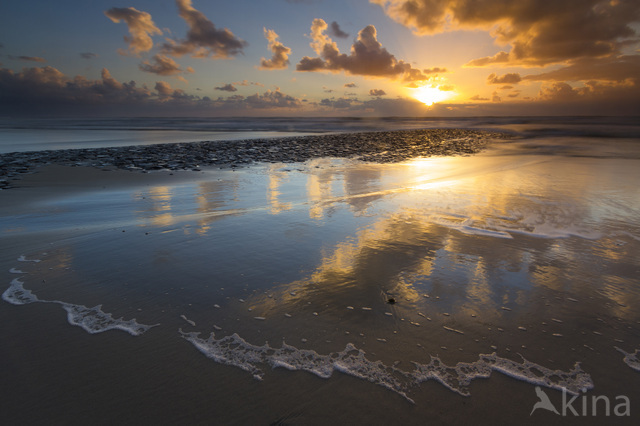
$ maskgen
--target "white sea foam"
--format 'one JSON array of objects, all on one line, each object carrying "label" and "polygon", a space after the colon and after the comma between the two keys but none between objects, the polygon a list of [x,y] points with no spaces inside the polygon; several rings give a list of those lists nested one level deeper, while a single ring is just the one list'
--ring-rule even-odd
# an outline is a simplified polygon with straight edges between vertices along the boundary
[{"label": "white sea foam", "polygon": [[23,262],[32,262],[37,263],[41,261],[40,259],[28,259],[24,256],[26,255],[22,255],[16,260]]},{"label": "white sea foam", "polygon": [[620,348],[615,346],[615,349],[624,354],[623,361],[631,368],[637,371],[640,371],[640,359],[639,357],[640,353],[640,349],[636,349],[634,353],[628,353]]},{"label": "white sea foam", "polygon": [[446,366],[438,357],[432,357],[428,364],[413,363],[416,369],[412,372],[401,371],[394,366],[388,366],[380,361],[370,361],[363,350],[359,349],[349,342],[343,351],[322,355],[307,349],[299,349],[284,342],[281,348],[273,348],[267,343],[262,346],[252,345],[236,334],[216,339],[214,332],[206,339],[200,338],[197,332],[186,333],[180,330],[181,336],[190,342],[207,357],[219,363],[234,366],[251,373],[256,379],[263,380],[264,376],[263,365],[285,368],[294,371],[306,371],[325,379],[330,377],[335,370],[373,383],[393,391],[413,402],[407,394],[410,387],[429,380],[435,380],[454,392],[465,396],[469,395],[467,388],[471,381],[478,378],[488,378],[495,371],[532,384],[560,390],[564,389],[569,393],[576,395],[594,387],[591,377],[581,369],[577,362],[570,372],[552,370],[529,361],[523,358],[521,363],[497,356],[495,353],[488,355],[479,355],[479,359],[472,363],[458,363],[454,366]]},{"label": "white sea foam", "polygon": [[91,308],[81,305],[77,305],[55,300],[52,301],[40,299],[29,290],[24,288],[23,283],[18,279],[14,279],[11,283],[9,288],[2,294],[2,299],[9,303],[16,305],[22,305],[36,302],[45,303],[52,303],[61,305],[67,312],[67,316],[69,324],[80,326],[89,333],[94,334],[113,329],[119,329],[135,336],[139,335],[143,333],[153,326],[141,324],[134,319],[126,321],[122,318],[114,319],[112,315],[101,310],[101,305]]},{"label": "white sea foam", "polygon": [[20,270],[15,268],[11,268],[9,271],[9,273],[16,274],[24,274],[26,273]]},{"label": "white sea foam", "polygon": [[40,301],[30,290],[24,289],[23,285],[24,283],[17,278],[11,281],[10,286],[2,295],[2,299],[9,303],[16,305],[22,305],[36,302]]},{"label": "white sea foam", "polygon": [[260,367],[261,364],[269,365],[273,368],[280,367],[295,371],[306,371],[325,379],[331,377],[333,371],[337,371],[366,380],[389,389],[399,394],[413,402],[406,394],[406,388],[410,383],[408,374],[386,366],[380,361],[372,362],[365,357],[365,352],[356,348],[353,344],[348,344],[343,351],[322,355],[312,350],[299,349],[284,342],[281,348],[273,348],[268,345],[258,346],[250,344],[236,334],[216,340],[213,332],[208,339],[199,338],[199,333],[185,333],[180,329],[181,336],[189,341],[207,357],[219,363],[234,366],[251,373],[256,379],[263,380],[264,373]]},{"label": "white sea foam", "polygon": [[568,393],[576,395],[594,387],[590,375],[581,370],[579,363],[576,363],[571,371],[552,370],[529,361],[523,357],[521,363],[497,356],[495,352],[489,355],[483,354],[479,355],[479,360],[472,363],[458,363],[454,366],[446,366],[438,357],[432,357],[430,364],[422,364],[414,363],[416,369],[413,374],[418,383],[432,379],[436,380],[454,392],[467,396],[469,392],[466,388],[472,380],[479,378],[487,378],[491,375],[492,371],[496,371],[516,379],[525,381],[534,385],[560,390],[564,390]]},{"label": "white sea foam", "polygon": [[103,312],[100,305],[91,308],[81,305],[76,305],[57,301],[49,303],[59,303],[68,313],[67,317],[70,324],[79,326],[92,335],[113,329],[122,330],[132,335],[137,336],[142,334],[153,326],[145,325],[137,323],[135,319],[125,321],[122,317],[115,320],[111,314]]},{"label": "white sea foam", "polygon": [[197,324],[193,321],[189,319],[184,315],[182,315],[184,314],[180,315],[180,317],[191,325],[195,327],[196,325]]}]

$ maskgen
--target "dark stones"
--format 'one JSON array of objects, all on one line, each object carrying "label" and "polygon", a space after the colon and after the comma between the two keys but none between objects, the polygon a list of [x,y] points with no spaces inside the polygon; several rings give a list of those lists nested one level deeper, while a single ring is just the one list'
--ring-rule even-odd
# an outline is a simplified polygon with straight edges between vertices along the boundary
[{"label": "dark stones", "polygon": [[491,140],[512,138],[501,133],[460,129],[429,129],[385,132],[347,133],[265,139],[220,141],[212,141],[105,148],[56,150],[0,154],[0,189],[10,188],[9,181],[24,173],[31,173],[38,166],[52,164],[81,167],[114,168],[146,173],[155,170],[189,170],[200,171],[202,166],[224,166],[233,168],[254,162],[275,163],[286,163],[303,162],[318,157],[350,158],[368,162],[387,163],[404,161],[417,157],[452,155],[468,155],[482,151]]}]

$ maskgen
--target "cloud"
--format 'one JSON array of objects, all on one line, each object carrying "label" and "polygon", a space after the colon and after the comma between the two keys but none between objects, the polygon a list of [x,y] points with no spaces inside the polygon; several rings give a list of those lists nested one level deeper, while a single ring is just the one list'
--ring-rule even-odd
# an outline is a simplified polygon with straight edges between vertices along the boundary
[{"label": "cloud", "polygon": [[517,73],[508,73],[499,77],[496,73],[491,73],[487,78],[487,84],[517,84],[522,80],[521,76]]},{"label": "cloud", "polygon": [[162,81],[156,83],[155,88],[155,89],[160,97],[168,97],[172,95],[174,91],[171,87],[169,83]]},{"label": "cloud", "polygon": [[494,64],[511,65],[543,65],[587,57],[601,57],[617,53],[630,40],[637,42],[633,25],[640,20],[640,2],[633,0],[565,0],[561,1],[513,0],[369,0],[380,5],[390,17],[420,34],[432,34],[459,29],[477,29],[489,31],[499,45],[510,45],[511,49],[493,56],[473,60],[466,66],[485,66]]},{"label": "cloud", "polygon": [[39,57],[25,56],[19,56],[7,55],[7,58],[11,60],[16,60],[28,62],[39,62],[43,63],[48,61],[47,60],[43,58]]},{"label": "cloud", "polygon": [[301,100],[285,94],[281,92],[279,88],[273,91],[268,90],[261,95],[256,93],[256,94],[249,96],[244,100],[251,108],[299,108],[301,105]]},{"label": "cloud", "polygon": [[576,100],[580,95],[579,91],[574,90],[569,84],[563,82],[559,83],[555,83],[549,86],[543,87],[540,91],[538,97],[543,100],[563,101],[565,102],[569,100],[571,101]]},{"label": "cloud", "polygon": [[97,58],[98,56],[97,54],[89,52],[84,52],[79,54],[83,59],[90,59]]},{"label": "cloud", "polygon": [[[610,103],[620,101],[621,104],[626,100],[634,100],[634,107],[627,111],[627,114],[637,114],[640,109],[640,88],[637,83],[631,82],[622,85],[614,83],[603,83],[595,81],[591,81],[580,87],[573,87],[565,82],[554,82],[550,84],[543,85],[538,95],[538,100],[560,103],[575,102],[593,105],[600,103]],[[604,110],[607,107],[601,106]]]},{"label": "cloud", "polygon": [[360,31],[356,40],[352,46],[349,55],[340,53],[336,43],[324,33],[328,27],[325,21],[321,19],[315,19],[312,24],[310,37],[312,38],[311,46],[319,56],[314,58],[304,56],[296,66],[296,71],[320,71],[339,72],[343,71],[348,74],[372,77],[382,77],[394,79],[401,79],[406,82],[428,80],[431,70],[421,70],[414,68],[408,63],[397,59],[378,42],[376,29],[373,25],[369,25]]},{"label": "cloud", "polygon": [[232,84],[236,85],[245,86],[254,85],[262,87],[264,87],[265,86],[261,83],[257,82],[251,82],[245,79],[239,82],[235,82]]},{"label": "cloud", "polygon": [[[629,109],[625,114],[635,114],[631,111],[640,109],[640,55],[624,55],[614,58],[584,58],[573,61],[567,66],[547,72],[523,76],[523,80],[530,81],[538,81],[551,84],[543,84],[537,100],[560,102],[579,101],[580,103],[597,105],[607,113],[604,105],[617,103],[621,105],[627,104]],[[574,86],[567,83],[572,82]]]},{"label": "cloud", "polygon": [[214,90],[225,91],[231,92],[235,92],[238,90],[233,84],[229,83],[222,86],[216,87],[215,86]]},{"label": "cloud", "polygon": [[[151,50],[153,46],[152,35],[160,35],[163,33],[154,23],[150,14],[146,12],[140,11],[132,7],[124,8],[118,8],[114,7],[104,12],[107,17],[116,23],[123,21],[127,24],[130,35],[124,37],[125,42],[129,44],[129,53],[136,55]],[[121,54],[127,54],[123,51],[120,51]]]},{"label": "cloud", "polygon": [[180,89],[176,89],[172,88],[170,84],[164,81],[160,81],[156,83],[154,89],[156,90],[157,94],[158,101],[162,103],[172,102],[174,104],[188,104],[194,101],[199,99],[198,97],[191,95],[186,94],[185,90]]},{"label": "cloud", "polygon": [[395,98],[393,99],[376,97],[365,101],[359,101],[356,99],[348,99],[342,98],[328,102],[323,106],[333,108],[342,107],[343,113],[348,113],[357,116],[424,116],[430,110],[425,104],[412,98]]},{"label": "cloud", "polygon": [[382,96],[386,95],[386,92],[384,90],[380,89],[372,89],[369,91],[369,95],[372,96]]},{"label": "cloud", "polygon": [[205,58],[210,57],[215,59],[222,58],[228,58],[239,54],[243,52],[243,48],[248,45],[246,42],[236,37],[229,29],[225,28],[221,30],[216,28],[214,24],[201,12],[195,9],[192,5],[191,0],[175,0],[179,10],[179,15],[184,19],[189,27],[186,40],[173,40],[169,39],[163,44],[162,53],[178,56],[182,56],[187,54],[197,58]]},{"label": "cloud", "polygon": [[291,49],[285,46],[280,42],[278,40],[279,36],[272,30],[268,30],[263,28],[265,37],[268,41],[268,48],[272,51],[272,55],[271,59],[262,58],[261,61],[260,69],[267,69],[274,70],[287,68],[289,64],[289,60],[288,58],[291,52]]},{"label": "cloud", "polygon": [[151,73],[164,76],[174,76],[186,72],[193,73],[193,69],[189,67],[185,70],[182,70],[178,64],[173,59],[161,54],[157,54],[152,57],[153,63],[146,61],[139,65],[139,69],[145,72]]},{"label": "cloud", "polygon": [[523,80],[542,81],[583,81],[594,80],[623,82],[629,80],[637,80],[640,76],[640,55],[627,55],[614,58],[585,58],[574,61],[569,65],[549,72],[524,76]]},{"label": "cloud", "polygon": [[327,107],[331,109],[343,109],[350,108],[354,104],[359,103],[357,99],[345,98],[342,97],[337,99],[331,99],[327,98],[320,100],[319,106],[323,107]]},{"label": "cloud", "polygon": [[336,21],[333,21],[330,25],[330,34],[336,37],[341,38],[348,38],[349,34],[341,30],[340,26],[339,25]]},{"label": "cloud", "polygon": [[486,57],[482,58],[474,59],[463,66],[465,67],[482,67],[492,65],[502,64],[507,65],[510,61],[510,55],[506,52],[502,51],[490,57]]},{"label": "cloud", "polygon": [[216,100],[188,94],[184,90],[174,88],[165,81],[157,81],[152,90],[145,86],[139,87],[135,81],[121,82],[114,78],[107,69],[103,69],[99,80],[90,80],[82,76],[70,78],[55,68],[49,66],[38,68],[26,68],[18,72],[0,67],[0,113],[8,116],[23,115],[32,116],[38,114],[50,115],[69,114],[74,116],[91,114],[106,115],[138,114],[161,115],[233,115],[244,115],[252,113],[263,115],[288,108],[297,109],[303,106],[302,100],[282,92],[279,88],[245,97],[236,95]]},{"label": "cloud", "polygon": [[355,83],[351,82],[352,83],[347,83],[342,87],[349,88],[354,88],[358,86]]},{"label": "cloud", "polygon": [[98,107],[106,105],[139,105],[151,96],[150,91],[144,87],[137,87],[135,82],[122,83],[113,78],[107,69],[102,69],[101,80],[89,80],[79,75],[73,79],[66,76],[54,67],[48,66],[39,68],[25,68],[19,72],[6,69],[0,69],[0,110],[7,114],[53,113],[57,114],[63,111],[70,111],[86,113],[89,107]]},{"label": "cloud", "polygon": [[482,97],[478,95],[475,95],[468,99],[478,101],[489,101],[489,99],[487,98]]}]

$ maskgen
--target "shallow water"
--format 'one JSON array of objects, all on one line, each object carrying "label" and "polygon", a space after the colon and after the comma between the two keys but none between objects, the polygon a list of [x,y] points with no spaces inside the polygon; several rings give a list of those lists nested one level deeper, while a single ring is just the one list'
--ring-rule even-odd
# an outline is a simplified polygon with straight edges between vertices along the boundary
[{"label": "shallow water", "polygon": [[[573,403],[580,415],[565,417],[540,409],[532,413],[539,386],[559,410],[563,395],[607,396],[612,402],[608,421],[633,420],[640,400],[636,350],[640,348],[640,168],[634,140],[596,144],[590,139],[558,137],[503,143],[477,156],[421,159],[402,164],[384,165],[325,159],[295,165],[271,164],[234,171],[210,170],[191,182],[119,189],[49,198],[17,215],[0,218],[6,286],[0,310],[4,345],[0,357],[12,368],[3,387],[13,409],[8,419],[100,420],[133,423],[151,419],[161,423],[322,424],[332,421],[368,424],[424,424],[427,418],[440,423],[472,422],[477,424],[558,422],[599,423],[606,415],[602,405],[593,417],[588,399]],[[612,411],[618,394],[629,397],[632,417],[617,418]],[[38,398],[39,413],[24,412]]]}]

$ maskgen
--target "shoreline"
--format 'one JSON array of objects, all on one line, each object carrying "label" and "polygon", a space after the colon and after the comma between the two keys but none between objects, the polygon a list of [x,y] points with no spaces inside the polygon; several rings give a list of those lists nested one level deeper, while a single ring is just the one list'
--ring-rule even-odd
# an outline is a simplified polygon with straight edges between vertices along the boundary
[{"label": "shoreline", "polygon": [[200,171],[201,166],[237,167],[257,162],[272,163],[277,162],[290,163],[301,162],[320,157],[350,158],[379,163],[390,163],[404,161],[417,157],[461,155],[475,154],[485,149],[489,140],[513,138],[509,134],[497,132],[460,129],[426,129],[390,131],[347,133],[260,139],[192,142],[116,147],[34,151],[0,154],[0,189],[13,188],[12,181],[20,179],[20,175],[31,173],[38,167],[46,165],[79,166],[99,168],[107,170],[116,169],[143,172],[154,170],[189,170]]}]

